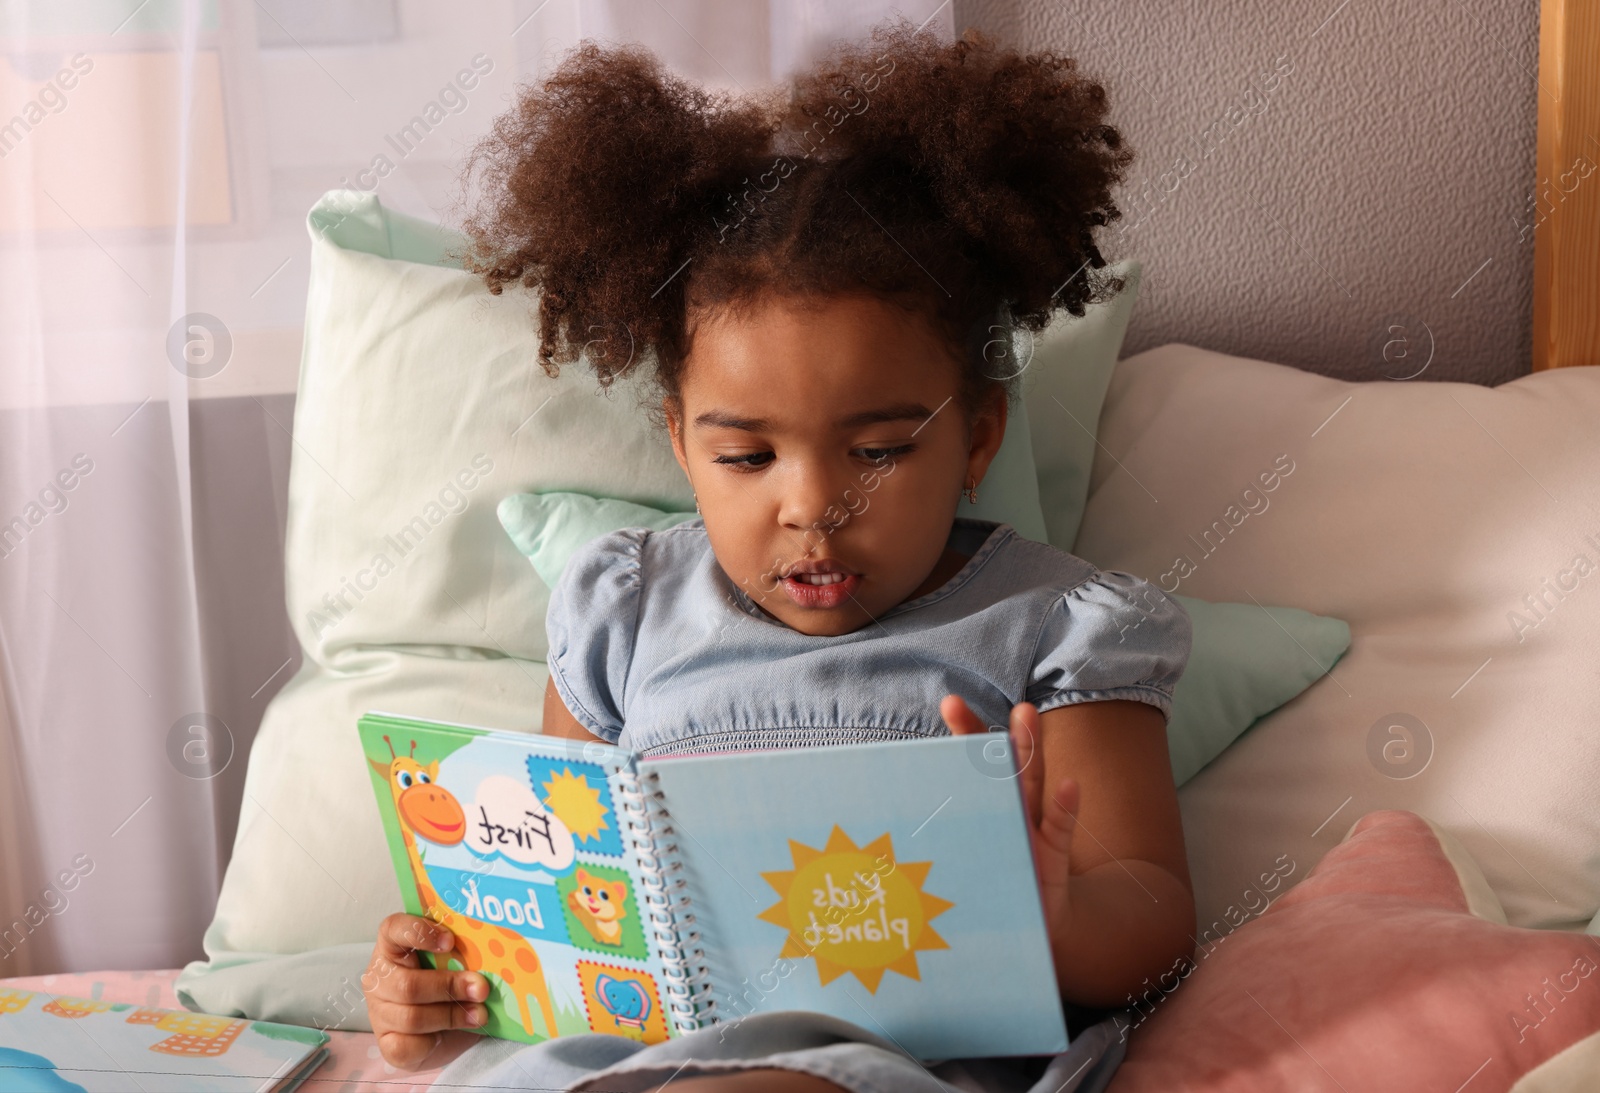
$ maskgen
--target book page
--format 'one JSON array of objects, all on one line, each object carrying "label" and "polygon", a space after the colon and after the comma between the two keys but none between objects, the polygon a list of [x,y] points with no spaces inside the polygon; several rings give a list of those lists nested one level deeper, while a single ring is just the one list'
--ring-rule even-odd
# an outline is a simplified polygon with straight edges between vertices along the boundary
[{"label": "book page", "polygon": [[818,1011],[852,1022],[924,1059],[1047,1053],[1066,1050],[1067,1037],[1008,740],[1000,734],[647,760],[638,765],[647,782],[658,782],[691,886],[721,1020],[787,1008]]},{"label": "book page", "polygon": [[480,971],[491,983],[489,1035],[532,1042],[563,1035],[602,1031],[656,1044],[676,1034],[660,942],[650,922],[629,806],[638,807],[629,752],[604,745],[369,714],[360,721],[360,733],[407,911],[437,920],[457,934],[460,944],[447,965]]}]

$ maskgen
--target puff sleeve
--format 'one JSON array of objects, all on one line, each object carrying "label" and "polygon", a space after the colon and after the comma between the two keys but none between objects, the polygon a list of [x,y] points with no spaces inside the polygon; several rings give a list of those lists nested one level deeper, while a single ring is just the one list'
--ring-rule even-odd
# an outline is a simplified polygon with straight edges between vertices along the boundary
[{"label": "puff sleeve", "polygon": [[1113,699],[1130,699],[1154,705],[1170,722],[1173,690],[1187,664],[1192,644],[1192,622],[1183,606],[1150,581],[1122,571],[1097,569],[1091,577],[1056,598],[1042,621],[1024,697],[1042,712],[1071,703]]},{"label": "puff sleeve", "polygon": [[608,533],[590,541],[571,556],[551,594],[546,621],[550,677],[568,710],[587,730],[614,744],[623,729],[623,694],[634,647],[641,591],[641,552],[648,528],[630,528]]}]

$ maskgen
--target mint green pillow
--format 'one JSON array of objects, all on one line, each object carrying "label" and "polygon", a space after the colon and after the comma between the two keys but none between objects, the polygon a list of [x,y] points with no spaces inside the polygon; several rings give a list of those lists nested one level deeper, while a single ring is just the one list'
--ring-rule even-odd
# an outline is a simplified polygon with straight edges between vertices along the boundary
[{"label": "mint green pillow", "polygon": [[1011,524],[1023,538],[1043,543],[1049,542],[1046,517],[1043,508],[1030,429],[1030,415],[1021,399],[1008,414],[1005,436],[978,489],[979,502],[970,505],[964,498],[958,504],[959,515]]},{"label": "mint green pillow", "polygon": [[501,500],[496,514],[518,550],[529,560],[542,581],[553,590],[570,557],[587,542],[613,530],[638,526],[660,531],[697,517],[695,512],[670,512],[614,498],[596,498],[569,492],[516,493]]},{"label": "mint green pillow", "polygon": [[[1262,717],[1297,696],[1330,669],[1351,644],[1348,624],[1291,607],[1262,607],[1254,604],[1215,603],[1172,594],[1192,618],[1193,642],[1190,660],[1174,691],[1173,712],[1167,726],[1169,752],[1175,785],[1183,785]],[[496,512],[518,550],[527,557],[543,582],[554,587],[573,552],[592,539],[623,527],[667,528],[696,517],[694,512],[668,512],[624,501],[564,492],[515,494],[502,499]]]},{"label": "mint green pillow", "polygon": [[1168,592],[1191,617],[1193,641],[1190,661],[1174,690],[1173,715],[1168,725],[1169,754],[1177,786],[1189,780],[1260,719],[1300,694],[1330,670],[1351,645],[1348,623],[1295,608],[1228,602],[1214,603]]},{"label": "mint green pillow", "polygon": [[1061,311],[1044,331],[1030,338],[1022,331],[1015,335],[1019,357],[1027,362],[1020,385],[1030,427],[1030,440],[1039,496],[1051,545],[1072,553],[1087,504],[1100,416],[1142,282],[1142,263],[1129,259],[1110,265],[1105,272],[1124,278],[1124,290],[1105,302],[1089,306],[1081,318]]}]

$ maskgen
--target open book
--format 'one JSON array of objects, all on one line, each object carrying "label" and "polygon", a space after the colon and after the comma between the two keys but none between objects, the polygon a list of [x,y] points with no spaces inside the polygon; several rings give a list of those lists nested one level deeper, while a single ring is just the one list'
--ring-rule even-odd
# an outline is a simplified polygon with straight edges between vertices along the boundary
[{"label": "open book", "polygon": [[368,713],[358,729],[407,911],[440,921],[459,938],[456,951],[426,958],[482,972],[491,983],[487,1034],[526,1041],[590,1031],[654,1042],[754,1013],[806,1009],[850,1021],[924,1059],[1056,1053],[1068,1043],[1009,740],[1001,734],[651,759],[608,745]]}]

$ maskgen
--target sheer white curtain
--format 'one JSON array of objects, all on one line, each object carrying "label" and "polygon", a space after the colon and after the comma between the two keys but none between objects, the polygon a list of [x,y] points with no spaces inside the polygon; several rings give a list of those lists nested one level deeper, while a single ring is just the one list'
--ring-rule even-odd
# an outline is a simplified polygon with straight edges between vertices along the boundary
[{"label": "sheer white curtain", "polygon": [[458,158],[523,81],[539,78],[580,37],[642,41],[678,71],[715,87],[746,90],[783,77],[837,37],[853,37],[894,11],[948,39],[955,29],[950,0],[505,0],[461,5],[421,0],[74,0],[0,0],[0,978],[58,970],[174,967],[197,957],[233,837],[249,746],[262,709],[299,661],[284,612],[281,544],[285,481],[308,269],[303,214],[322,191],[343,186],[377,191],[388,206],[435,219],[454,207]]}]

